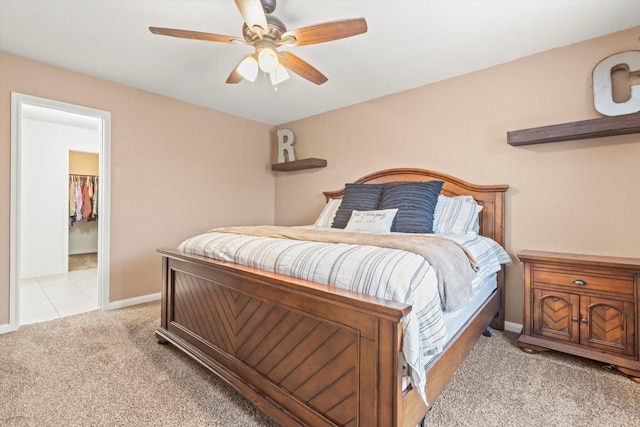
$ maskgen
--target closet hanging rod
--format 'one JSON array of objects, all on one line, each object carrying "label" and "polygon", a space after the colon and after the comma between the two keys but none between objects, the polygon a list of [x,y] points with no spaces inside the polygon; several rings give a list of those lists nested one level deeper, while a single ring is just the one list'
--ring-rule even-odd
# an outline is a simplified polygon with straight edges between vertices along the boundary
[{"label": "closet hanging rod", "polygon": [[99,177],[99,175],[95,175],[81,174],[69,174],[69,176],[74,177]]}]

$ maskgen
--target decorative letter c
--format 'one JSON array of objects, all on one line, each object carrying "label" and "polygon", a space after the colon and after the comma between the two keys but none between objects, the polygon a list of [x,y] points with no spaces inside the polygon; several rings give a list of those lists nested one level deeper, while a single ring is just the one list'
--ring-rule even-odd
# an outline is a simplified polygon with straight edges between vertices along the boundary
[{"label": "decorative letter c", "polygon": [[611,74],[615,69],[621,66],[627,66],[630,74],[640,71],[640,51],[628,51],[612,55],[606,58],[597,64],[593,71],[593,83],[594,105],[596,110],[600,113],[607,116],[615,116],[640,112],[640,84],[631,85],[631,98],[624,102],[615,102],[613,98],[613,92]]}]

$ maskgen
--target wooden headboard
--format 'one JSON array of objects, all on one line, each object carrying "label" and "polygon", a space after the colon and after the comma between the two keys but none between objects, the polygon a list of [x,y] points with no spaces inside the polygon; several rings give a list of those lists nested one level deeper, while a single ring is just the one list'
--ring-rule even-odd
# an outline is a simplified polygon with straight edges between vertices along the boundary
[{"label": "wooden headboard", "polygon": [[[411,168],[397,168],[374,172],[355,181],[356,184],[375,184],[409,182],[426,182],[434,180],[444,181],[441,193],[446,196],[469,195],[473,197],[477,203],[483,206],[479,219],[480,234],[493,239],[504,247],[505,243],[504,226],[504,197],[509,185],[482,185],[472,184],[463,180],[443,173],[421,169]],[[323,192],[327,200],[343,197],[345,189]]]}]

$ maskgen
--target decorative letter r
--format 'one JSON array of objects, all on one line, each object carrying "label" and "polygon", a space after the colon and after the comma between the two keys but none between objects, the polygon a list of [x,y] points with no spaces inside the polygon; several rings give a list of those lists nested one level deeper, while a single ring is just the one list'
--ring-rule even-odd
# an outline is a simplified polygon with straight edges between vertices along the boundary
[{"label": "decorative letter r", "polygon": [[277,129],[278,147],[278,163],[285,163],[285,157],[284,152],[286,151],[288,155],[288,161],[292,161],[295,160],[295,156],[293,147],[294,141],[294,136],[293,132],[289,129]]}]

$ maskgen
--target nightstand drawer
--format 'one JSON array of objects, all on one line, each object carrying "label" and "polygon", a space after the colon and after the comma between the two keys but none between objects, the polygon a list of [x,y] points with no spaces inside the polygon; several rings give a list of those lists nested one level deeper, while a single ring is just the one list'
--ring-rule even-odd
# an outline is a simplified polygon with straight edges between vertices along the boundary
[{"label": "nightstand drawer", "polygon": [[541,284],[557,285],[573,289],[600,291],[633,297],[634,293],[633,287],[634,283],[633,276],[615,276],[601,275],[590,273],[584,273],[578,270],[574,272],[566,272],[539,267],[534,267],[533,272],[533,278],[534,286]]}]

